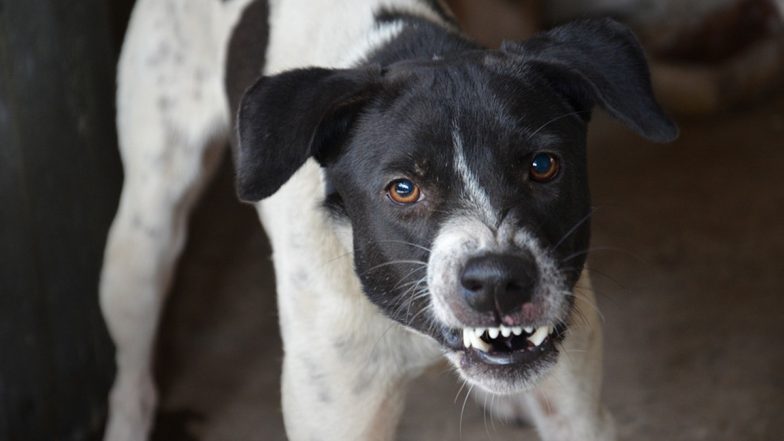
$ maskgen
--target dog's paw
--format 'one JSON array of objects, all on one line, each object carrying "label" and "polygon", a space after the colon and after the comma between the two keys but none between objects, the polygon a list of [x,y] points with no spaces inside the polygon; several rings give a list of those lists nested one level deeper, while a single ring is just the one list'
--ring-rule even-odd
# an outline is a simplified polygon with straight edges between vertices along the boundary
[{"label": "dog's paw", "polygon": [[534,424],[527,407],[525,395],[498,395],[483,391],[476,387],[472,391],[472,395],[475,401],[479,404],[496,420],[509,424],[521,426],[529,426]]},{"label": "dog's paw", "polygon": [[109,402],[109,415],[103,441],[146,441],[151,429],[157,402],[157,396],[153,380],[149,376],[139,379],[131,379],[118,376],[111,390]]}]

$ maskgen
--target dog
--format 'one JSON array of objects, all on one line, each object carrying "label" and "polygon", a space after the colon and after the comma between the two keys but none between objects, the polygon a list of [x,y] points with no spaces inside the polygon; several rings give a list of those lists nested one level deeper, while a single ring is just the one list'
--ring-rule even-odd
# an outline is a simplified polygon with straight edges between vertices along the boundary
[{"label": "dog", "polygon": [[286,433],[291,440],[392,440],[402,410],[406,384],[443,356],[477,393],[497,397],[491,410],[497,415],[531,421],[545,441],[614,440],[613,422],[600,401],[602,337],[585,261],[589,242],[591,209],[586,170],[586,132],[592,109],[598,106],[648,140],[663,142],[676,138],[677,128],[655,101],[642,48],[627,27],[608,19],[569,23],[522,42],[510,41],[494,49],[482,48],[463,35],[451,13],[439,1],[401,0],[139,0],[131,17],[118,71],[117,122],[125,180],[118,211],[108,238],[100,288],[102,310],[116,347],[117,376],[111,392],[106,441],[142,441],[149,433],[157,397],[149,368],[158,319],[186,233],[188,214],[231,140],[238,196],[255,205],[272,244],[283,346],[282,403]]}]

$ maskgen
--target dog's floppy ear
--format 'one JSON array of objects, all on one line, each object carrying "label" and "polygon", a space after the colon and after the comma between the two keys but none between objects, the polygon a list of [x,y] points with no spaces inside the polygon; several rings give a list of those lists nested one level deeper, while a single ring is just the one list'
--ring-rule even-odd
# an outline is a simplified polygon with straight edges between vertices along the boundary
[{"label": "dog's floppy ear", "polygon": [[644,53],[634,34],[625,26],[611,19],[590,19],[570,23],[553,29],[522,43],[504,42],[501,47],[502,51],[515,57],[520,57],[525,64],[530,65],[543,74],[554,88],[570,101],[577,111],[589,112],[596,103],[610,114],[647,139],[658,142],[666,142],[675,139],[678,134],[677,126],[666,116],[654,98],[650,81],[650,76]]},{"label": "dog's floppy ear", "polygon": [[238,115],[238,148],[235,156],[237,175],[237,191],[240,199],[247,201],[258,201],[273,194],[312,156],[323,163],[330,153],[331,148],[340,144],[348,133],[354,118],[369,98],[380,77],[380,67],[362,69],[334,69],[312,68],[293,70],[273,76],[261,78],[247,90],[242,98]]}]

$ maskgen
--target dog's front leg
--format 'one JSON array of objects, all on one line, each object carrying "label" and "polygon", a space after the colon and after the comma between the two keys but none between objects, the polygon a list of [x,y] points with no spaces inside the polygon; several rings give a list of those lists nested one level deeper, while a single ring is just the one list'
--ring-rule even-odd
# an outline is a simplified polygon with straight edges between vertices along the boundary
[{"label": "dog's front leg", "polygon": [[[407,383],[426,366],[438,358],[439,353],[432,342],[410,332],[381,315],[366,299],[358,296],[351,299],[323,292],[315,293],[293,293],[279,287],[279,299],[285,354],[283,366],[282,393],[284,419],[289,439],[293,441],[307,441],[315,439],[326,441],[393,441],[399,417],[402,411]],[[292,297],[309,297],[311,301],[296,305]]]}]

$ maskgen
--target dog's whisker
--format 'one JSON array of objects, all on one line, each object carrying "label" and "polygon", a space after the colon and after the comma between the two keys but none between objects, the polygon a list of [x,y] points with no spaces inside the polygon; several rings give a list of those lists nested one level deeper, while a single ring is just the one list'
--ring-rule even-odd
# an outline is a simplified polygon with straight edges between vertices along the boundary
[{"label": "dog's whisker", "polygon": [[427,266],[419,266],[408,272],[405,276],[401,278],[398,282],[393,288],[393,289],[406,287],[407,286],[412,283],[417,283],[418,281],[419,280],[415,280],[404,284],[402,283],[410,277],[414,275],[419,271],[422,271],[423,269],[427,269]]},{"label": "dog's whisker", "polygon": [[[606,320],[597,305],[584,296],[582,295],[575,295],[574,298],[583,302],[583,304],[590,306],[594,311],[600,319],[603,324]],[[581,308],[575,302],[575,306],[580,312]],[[583,323],[587,326],[590,326],[586,319],[586,323]],[[585,316],[581,312],[581,315]]]},{"label": "dog's whisker", "polygon": [[411,318],[411,322],[413,323],[418,316],[428,311],[430,305],[427,305],[429,306],[423,308],[418,312]]},{"label": "dog's whisker", "polygon": [[625,253],[625,251],[621,249],[613,247],[607,246],[596,246],[570,254],[561,260],[562,264],[567,262],[574,258],[582,256],[591,253],[607,251],[615,251]]},{"label": "dog's whisker", "polygon": [[610,246],[598,246],[600,247],[590,248],[588,252],[603,252],[610,251],[619,253],[623,255],[631,258],[638,262],[647,266],[652,266],[651,262],[639,255],[628,250],[616,247]]},{"label": "dog's whisker", "polygon": [[403,308],[407,305],[408,309],[406,313],[407,318],[410,314],[410,308],[414,302],[427,296],[428,291],[427,287],[419,288],[421,284],[426,282],[426,276],[406,285],[411,285],[400,296],[401,302],[394,312],[395,316],[399,315]]},{"label": "dog's whisker", "polygon": [[[466,385],[467,384],[467,380],[461,377],[457,377],[461,380],[461,385],[457,392],[453,401],[454,404],[456,404],[460,394]],[[450,370],[451,372],[451,367]]]},{"label": "dog's whisker", "polygon": [[538,133],[549,125],[555,122],[568,117],[573,116],[577,116],[584,113],[590,113],[590,110],[583,110],[579,111],[576,111],[565,113],[551,119],[543,124],[529,135],[528,134],[528,139],[533,139]]},{"label": "dog's whisker", "polygon": [[347,252],[339,254],[335,256],[329,258],[321,262],[321,265],[324,267],[328,266],[340,261],[340,260],[350,256],[353,256],[353,251],[347,251]]},{"label": "dog's whisker", "polygon": [[[393,289],[405,289],[412,286],[412,285],[417,286],[423,283],[427,283],[427,273],[425,275],[417,279],[406,282],[399,285],[394,286]],[[406,278],[413,276],[414,272],[406,276]],[[401,283],[403,280],[401,278]]]},{"label": "dog's whisker", "polygon": [[429,297],[429,291],[425,290],[423,291],[418,291],[411,296],[406,303],[410,305],[416,302],[425,299]]},{"label": "dog's whisker", "polygon": [[487,422],[487,402],[489,395],[490,394],[485,394],[483,406],[483,420],[484,424],[485,432],[489,439],[490,438],[491,438]]},{"label": "dog's whisker", "polygon": [[550,249],[553,251],[557,250],[560,245],[571,235],[584,223],[590,219],[597,209],[592,207],[588,214],[580,220],[562,236],[562,238]]},{"label": "dog's whisker", "polygon": [[[616,278],[604,272],[597,269],[593,265],[587,270],[592,279],[594,275],[602,277],[612,283],[618,288],[622,290],[627,290],[628,288]],[[581,267],[570,266],[560,268],[559,272],[564,275],[570,271],[579,270],[584,269]],[[584,287],[576,286],[575,289],[582,288],[586,288]]]},{"label": "dog's whisker", "polygon": [[592,265],[589,270],[589,273],[593,276],[594,274],[603,277],[611,282],[616,285],[616,287],[622,290],[626,290],[628,288],[616,278],[604,272],[597,269]]},{"label": "dog's whisker", "polygon": [[468,391],[465,396],[461,410],[459,424],[459,434],[461,440],[462,438],[462,424],[465,408],[469,397],[475,385],[471,385],[468,390]]},{"label": "dog's whisker", "polygon": [[[400,304],[395,310],[394,315],[399,316],[405,306],[406,312],[405,316],[406,318],[410,317],[411,313],[411,308],[416,301],[421,300],[427,297],[426,293],[416,293],[407,299],[404,299]],[[427,304],[423,306],[423,310],[431,306],[432,305]],[[413,318],[406,320],[409,322],[413,322]],[[420,313],[416,313],[414,317],[415,317]]]},{"label": "dog's whisker", "polygon": [[400,260],[394,260],[385,262],[374,266],[365,271],[370,272],[383,267],[391,265],[404,264],[416,265],[427,266],[427,262],[425,262],[418,260],[407,260],[404,259]]},{"label": "dog's whisker", "polygon": [[423,250],[429,253],[431,252],[431,249],[421,245],[414,243],[406,241],[400,240],[378,240],[378,242],[383,243],[397,243],[412,246]]}]

